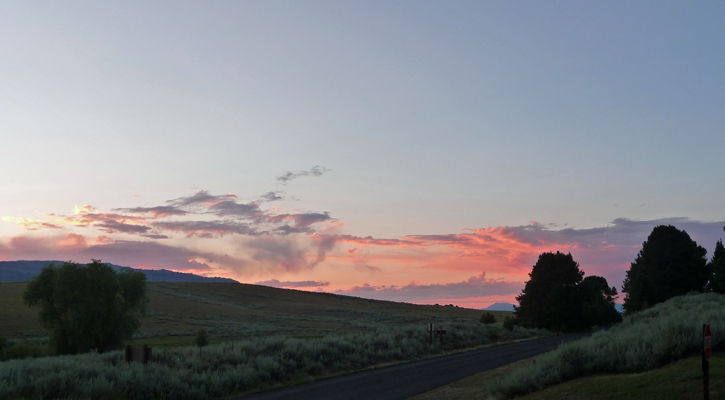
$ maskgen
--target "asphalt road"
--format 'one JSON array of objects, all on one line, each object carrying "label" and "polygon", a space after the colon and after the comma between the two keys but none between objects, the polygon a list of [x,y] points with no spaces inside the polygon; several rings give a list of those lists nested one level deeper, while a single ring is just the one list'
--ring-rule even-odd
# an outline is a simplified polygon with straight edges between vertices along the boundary
[{"label": "asphalt road", "polygon": [[508,344],[433,358],[345,375],[309,383],[246,396],[236,400],[277,400],[284,399],[307,400],[350,400],[361,399],[392,400],[403,400],[481,372],[496,368],[555,349],[559,344],[584,337],[589,334],[568,334]]}]

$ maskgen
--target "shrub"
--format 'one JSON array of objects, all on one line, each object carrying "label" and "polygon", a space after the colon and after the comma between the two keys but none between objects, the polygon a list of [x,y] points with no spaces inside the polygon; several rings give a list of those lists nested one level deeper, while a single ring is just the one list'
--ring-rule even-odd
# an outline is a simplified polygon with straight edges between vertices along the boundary
[{"label": "shrub", "polygon": [[527,330],[520,327],[510,331],[501,330],[500,324],[485,325],[470,321],[464,322],[451,320],[445,322],[447,332],[443,349],[438,342],[429,345],[427,329],[420,325],[370,325],[365,333],[335,334],[312,340],[297,339],[279,336],[253,339],[231,343],[212,344],[207,347],[202,358],[195,346],[181,347],[154,353],[154,362],[146,364],[125,362],[121,351],[7,361],[0,364],[0,398],[110,398],[139,399],[171,398],[184,400],[226,396],[279,383],[288,383],[317,376],[364,368],[385,362],[416,359],[448,350],[463,348],[489,343],[491,332],[496,331],[501,339],[510,340],[549,334],[540,330]]},{"label": "shrub", "polygon": [[489,311],[481,316],[480,322],[484,324],[492,324],[496,322],[495,316],[491,313]]},{"label": "shrub", "polygon": [[518,321],[517,321],[515,317],[509,316],[508,316],[504,319],[503,326],[504,328],[510,331],[513,331],[514,327],[516,326]]}]

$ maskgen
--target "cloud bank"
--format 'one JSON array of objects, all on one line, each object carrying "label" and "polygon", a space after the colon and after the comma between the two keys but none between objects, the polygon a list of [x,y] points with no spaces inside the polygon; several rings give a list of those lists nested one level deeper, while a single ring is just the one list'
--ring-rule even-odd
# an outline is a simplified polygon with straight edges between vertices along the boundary
[{"label": "cloud bank", "polygon": [[[352,235],[343,232],[347,225],[325,211],[288,210],[268,205],[283,198],[283,192],[268,192],[251,201],[242,201],[233,193],[217,194],[203,190],[156,205],[119,207],[105,211],[90,205],[75,207],[69,215],[46,214],[42,219],[4,216],[2,221],[24,227],[28,233],[0,239],[0,259],[59,259],[85,262],[91,258],[139,268],[159,268],[228,277],[244,281],[254,278],[258,283],[276,287],[323,288],[337,293],[387,300],[421,302],[438,299],[512,298],[520,291],[540,253],[557,251],[570,252],[588,275],[604,276],[611,285],[619,287],[630,264],[655,225],[672,225],[685,230],[702,246],[712,251],[715,243],[723,234],[723,222],[706,222],[683,218],[666,218],[643,221],[619,218],[602,227],[559,229],[556,225],[532,222],[526,225],[461,229],[458,233],[417,234],[388,238]],[[305,275],[322,264],[325,271],[337,271],[328,278],[305,279]],[[321,168],[289,174],[284,182],[303,176],[319,176],[327,170]],[[279,281],[278,276],[299,275],[299,280]],[[332,276],[354,283],[338,283]]]}]

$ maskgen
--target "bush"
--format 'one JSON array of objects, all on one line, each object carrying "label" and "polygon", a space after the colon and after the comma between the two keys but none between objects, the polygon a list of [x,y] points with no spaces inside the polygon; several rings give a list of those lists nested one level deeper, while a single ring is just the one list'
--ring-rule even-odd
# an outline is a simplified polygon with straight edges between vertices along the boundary
[{"label": "bush", "polygon": [[481,323],[486,324],[492,324],[496,322],[496,318],[495,317],[492,313],[488,312],[484,314],[483,314],[480,320]]},{"label": "bush", "polygon": [[508,316],[504,319],[503,326],[504,328],[510,331],[513,331],[514,327],[518,324],[518,322],[515,317]]}]

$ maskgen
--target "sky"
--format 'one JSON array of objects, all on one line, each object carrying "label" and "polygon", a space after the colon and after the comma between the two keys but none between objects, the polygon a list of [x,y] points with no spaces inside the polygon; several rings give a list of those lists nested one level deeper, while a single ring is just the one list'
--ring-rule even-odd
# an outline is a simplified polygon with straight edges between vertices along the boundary
[{"label": "sky", "polygon": [[229,277],[242,282],[409,302],[482,308],[494,302],[514,302],[540,253],[569,251],[587,275],[601,275],[618,290],[629,266],[654,226],[665,224],[684,229],[710,253],[724,233],[725,63],[725,4],[716,2],[621,1],[601,2],[415,1],[130,1],[2,2],[0,15],[0,260],[69,260],[86,263],[92,258],[121,265]]}]

